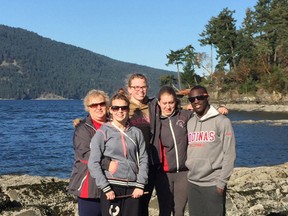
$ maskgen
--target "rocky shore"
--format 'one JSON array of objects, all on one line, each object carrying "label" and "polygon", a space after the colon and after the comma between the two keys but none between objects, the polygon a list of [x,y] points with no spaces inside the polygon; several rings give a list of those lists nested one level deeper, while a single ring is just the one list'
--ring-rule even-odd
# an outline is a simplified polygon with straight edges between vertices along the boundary
[{"label": "rocky shore", "polygon": [[288,113],[288,105],[281,105],[277,104],[273,105],[257,104],[253,103],[252,104],[246,103],[239,104],[235,103],[228,103],[224,105],[230,110],[245,111],[256,111],[273,112],[279,112]]},{"label": "rocky shore", "polygon": [[[277,216],[283,216],[288,215],[288,163],[269,167],[243,168],[235,168],[228,185],[226,208],[227,206],[227,216]],[[68,183],[68,179],[61,179],[49,177],[45,177],[22,175],[2,175],[0,178],[1,191],[0,189],[0,215],[7,216],[40,216],[77,215],[77,206],[75,197],[66,193],[66,188]],[[157,202],[157,196],[154,195],[151,201],[150,216],[158,215]],[[184,215],[188,215],[187,211]]]}]

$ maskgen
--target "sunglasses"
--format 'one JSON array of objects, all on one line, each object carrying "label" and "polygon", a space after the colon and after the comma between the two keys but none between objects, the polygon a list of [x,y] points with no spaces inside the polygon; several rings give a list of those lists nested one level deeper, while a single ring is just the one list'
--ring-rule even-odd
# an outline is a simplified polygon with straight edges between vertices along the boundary
[{"label": "sunglasses", "polygon": [[202,94],[204,95],[200,95],[193,97],[189,97],[188,99],[191,103],[195,102],[196,98],[198,100],[205,100],[203,99],[208,98],[208,94]]},{"label": "sunglasses", "polygon": [[129,106],[111,106],[111,110],[115,111],[119,111],[121,109],[123,111],[128,111],[129,110]]},{"label": "sunglasses", "polygon": [[106,102],[102,102],[98,103],[95,103],[88,105],[88,107],[93,108],[97,108],[98,106],[102,107],[106,106]]}]

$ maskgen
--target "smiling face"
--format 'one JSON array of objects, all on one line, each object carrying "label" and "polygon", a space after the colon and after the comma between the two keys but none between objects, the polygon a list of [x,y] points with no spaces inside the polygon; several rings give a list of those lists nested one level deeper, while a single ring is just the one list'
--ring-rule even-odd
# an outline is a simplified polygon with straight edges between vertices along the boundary
[{"label": "smiling face", "polygon": [[111,102],[111,106],[109,110],[111,114],[112,120],[116,125],[122,124],[120,125],[125,125],[128,118],[129,107],[128,103],[124,100],[120,99],[116,99]]},{"label": "smiling face", "polygon": [[99,95],[100,96],[90,96],[90,97],[87,102],[88,111],[92,119],[100,122],[104,122],[106,121],[107,107],[105,99],[103,96]]},{"label": "smiling face", "polygon": [[176,103],[175,100],[174,96],[168,93],[165,93],[161,95],[159,99],[158,104],[159,105],[161,109],[161,113],[162,115],[167,117],[169,116],[174,112]]},{"label": "smiling face", "polygon": [[132,100],[136,100],[140,102],[142,102],[146,95],[147,95],[147,91],[148,87],[145,79],[139,78],[135,77],[137,78],[132,79],[128,87],[128,91],[130,95]]},{"label": "smiling face", "polygon": [[194,111],[200,117],[201,117],[206,114],[209,108],[208,98],[208,94],[207,93],[204,89],[200,88],[198,89],[194,89],[190,91],[189,96],[189,101],[190,101]]}]

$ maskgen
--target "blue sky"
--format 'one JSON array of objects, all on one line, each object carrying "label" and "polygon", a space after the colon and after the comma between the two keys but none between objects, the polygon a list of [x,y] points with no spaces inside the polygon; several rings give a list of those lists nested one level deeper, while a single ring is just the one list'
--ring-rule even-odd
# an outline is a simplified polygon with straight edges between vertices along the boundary
[{"label": "blue sky", "polygon": [[[7,25],[13,27],[19,27],[36,33],[42,36],[61,42],[77,46],[109,57],[118,60],[126,62],[139,64],[161,69],[176,71],[176,66],[166,66],[167,60],[166,56],[172,50],[180,49],[190,44],[194,46],[197,52],[210,52],[210,47],[200,47],[198,40],[200,39],[199,35],[212,16],[216,16],[226,7],[231,10],[235,10],[234,18],[237,20],[237,26],[239,27],[245,15],[245,11],[248,7],[253,8],[256,4],[258,0],[141,0],[72,0],[24,0],[0,0],[1,5],[0,12],[0,24]],[[197,72],[201,74],[202,70]]]}]

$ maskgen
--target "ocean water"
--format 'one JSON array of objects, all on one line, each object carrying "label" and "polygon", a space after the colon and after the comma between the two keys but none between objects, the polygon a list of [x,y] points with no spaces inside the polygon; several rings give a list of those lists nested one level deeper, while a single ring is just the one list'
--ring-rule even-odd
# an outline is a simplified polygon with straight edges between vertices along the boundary
[{"label": "ocean water", "polygon": [[[24,174],[46,176],[53,176],[63,178],[68,178],[72,169],[73,159],[73,132],[74,130],[72,122],[74,118],[83,117],[86,115],[83,108],[82,101],[78,100],[59,100],[54,101],[44,100],[0,100],[0,121],[1,125],[0,130],[0,174]],[[237,156],[236,167],[246,166],[251,167],[280,164],[288,161],[288,124],[257,123],[258,120],[271,120],[288,119],[288,113],[241,112],[231,111],[228,116],[232,121],[235,132],[237,144]],[[252,124],[242,123],[243,120],[255,120],[256,122]]]}]

